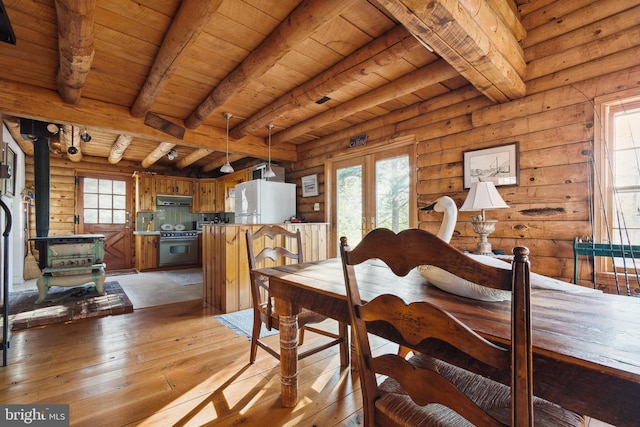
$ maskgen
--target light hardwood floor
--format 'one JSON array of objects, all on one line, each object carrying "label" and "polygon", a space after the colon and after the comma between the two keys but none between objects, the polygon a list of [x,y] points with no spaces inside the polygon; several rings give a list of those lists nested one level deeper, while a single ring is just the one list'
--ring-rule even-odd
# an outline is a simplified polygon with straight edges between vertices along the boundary
[{"label": "light hardwood floor", "polygon": [[[295,426],[357,426],[362,424],[360,388],[357,375],[348,368],[340,368],[338,349],[334,347],[299,362],[299,404],[294,408],[283,408],[279,401],[280,382],[278,361],[260,349],[255,364],[249,365],[249,342],[217,322],[214,311],[196,300],[136,309],[132,313],[55,325],[15,332],[12,339],[8,366],[0,369],[0,403],[69,403],[72,426]],[[327,338],[310,333],[305,336],[305,347]],[[600,427],[608,425],[590,419],[589,427]],[[379,347],[390,345],[379,340],[374,343]],[[277,345],[278,335],[267,338]]]},{"label": "light hardwood floor", "polygon": [[[279,366],[277,360],[260,349],[255,364],[249,365],[249,342],[217,322],[211,309],[203,307],[199,300],[140,309],[128,314],[91,319],[16,332],[12,340],[8,366],[0,369],[0,394],[2,403],[70,403],[71,426],[166,426],[177,425],[310,426],[359,425],[360,416],[357,412],[361,405],[357,379],[348,368],[340,369],[337,347],[300,361],[300,403],[295,409],[282,408],[279,401]],[[310,333],[305,336],[306,345],[325,338]],[[274,344],[279,336],[272,336]]]}]

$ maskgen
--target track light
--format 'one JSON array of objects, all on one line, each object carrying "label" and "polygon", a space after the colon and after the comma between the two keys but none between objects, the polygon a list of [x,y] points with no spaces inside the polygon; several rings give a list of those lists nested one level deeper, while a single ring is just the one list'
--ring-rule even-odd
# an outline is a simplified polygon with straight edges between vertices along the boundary
[{"label": "track light", "polygon": [[271,131],[274,126],[275,125],[269,124],[265,126],[268,130],[268,168],[264,175],[265,178],[272,178],[276,176],[274,172],[271,167]]},{"label": "track light", "polygon": [[222,113],[223,116],[226,120],[226,160],[225,164],[221,167],[220,171],[223,173],[230,173],[234,172],[234,168],[230,165],[229,160],[229,121],[233,116],[232,114],[228,113]]},{"label": "track light", "polygon": [[175,149],[171,149],[166,155],[169,160],[171,161],[175,159],[178,155],[177,151]]},{"label": "track light", "polygon": [[91,141],[92,138],[85,127],[83,131],[80,136],[80,138],[83,142],[87,143]]}]

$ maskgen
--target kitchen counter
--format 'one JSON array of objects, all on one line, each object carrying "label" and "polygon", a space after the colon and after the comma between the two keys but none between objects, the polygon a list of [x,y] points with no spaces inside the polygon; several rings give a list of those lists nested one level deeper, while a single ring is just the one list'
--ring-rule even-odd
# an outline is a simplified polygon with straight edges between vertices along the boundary
[{"label": "kitchen counter", "polygon": [[[245,234],[248,229],[255,233],[263,224],[209,224],[203,226],[202,244],[203,276],[204,285],[203,292],[204,303],[213,306],[225,313],[237,311],[251,307],[251,297],[246,243]],[[279,225],[291,231],[300,230],[302,239],[304,261],[313,261],[326,259],[329,254],[329,236],[330,228],[328,223],[284,223]]]}]

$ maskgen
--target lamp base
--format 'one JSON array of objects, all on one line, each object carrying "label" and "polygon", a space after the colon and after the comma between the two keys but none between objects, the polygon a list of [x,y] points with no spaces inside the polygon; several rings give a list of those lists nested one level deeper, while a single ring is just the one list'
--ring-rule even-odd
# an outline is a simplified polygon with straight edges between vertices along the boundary
[{"label": "lamp base", "polygon": [[490,220],[482,219],[481,215],[471,217],[471,221],[473,229],[480,237],[480,241],[477,243],[476,254],[487,255],[491,255],[493,254],[491,245],[488,241],[488,235],[492,233],[495,229],[495,225],[497,222],[497,220]]}]

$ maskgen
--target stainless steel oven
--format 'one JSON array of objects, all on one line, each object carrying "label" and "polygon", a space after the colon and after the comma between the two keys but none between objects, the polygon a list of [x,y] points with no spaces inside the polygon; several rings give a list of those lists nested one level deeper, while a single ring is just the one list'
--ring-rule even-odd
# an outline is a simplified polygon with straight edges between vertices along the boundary
[{"label": "stainless steel oven", "polygon": [[159,241],[159,266],[164,266],[185,265],[196,264],[198,260],[198,244],[197,231],[161,231]]}]

